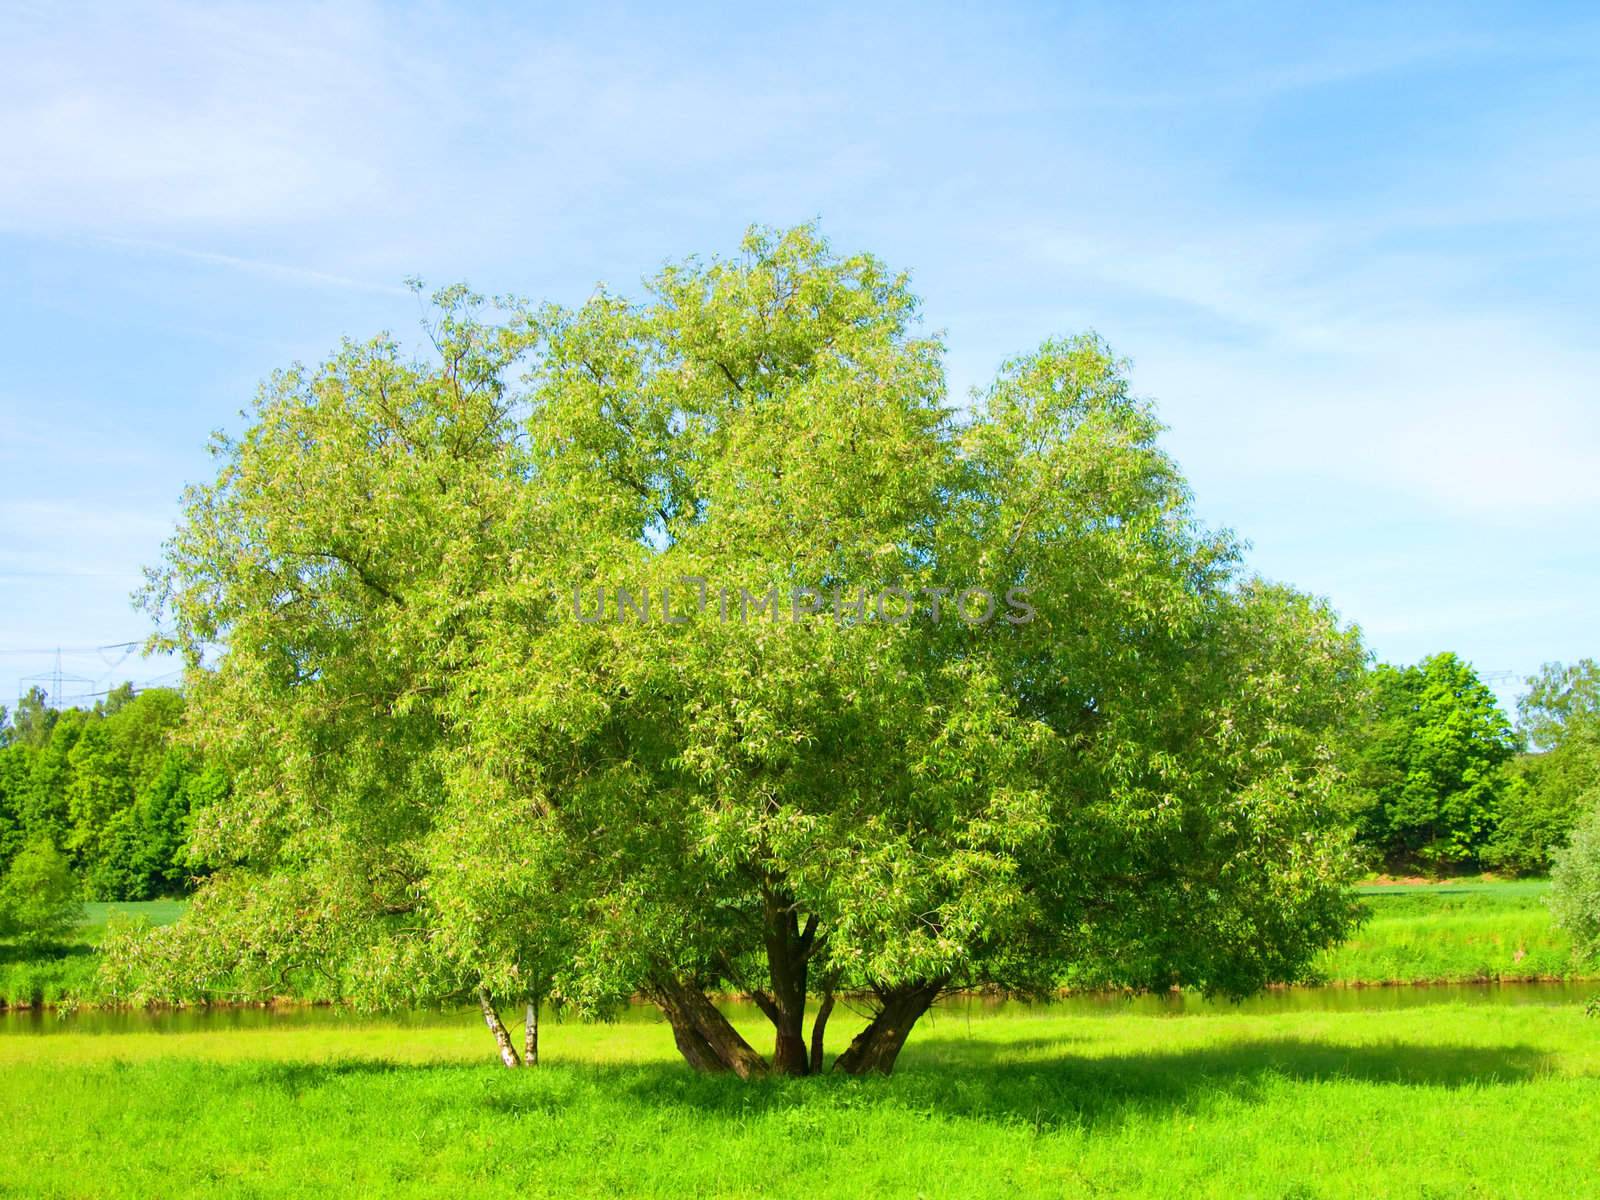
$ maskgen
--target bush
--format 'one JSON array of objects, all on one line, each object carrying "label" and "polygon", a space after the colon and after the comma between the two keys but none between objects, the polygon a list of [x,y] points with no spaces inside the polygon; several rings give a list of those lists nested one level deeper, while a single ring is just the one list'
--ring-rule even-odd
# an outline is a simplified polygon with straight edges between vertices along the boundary
[{"label": "bush", "polygon": [[1480,855],[1483,865],[1512,874],[1540,874],[1548,872],[1558,851],[1565,845],[1575,824],[1596,800],[1596,773],[1575,747],[1567,746],[1543,753],[1522,755],[1508,765],[1494,833]]},{"label": "bush", "polygon": [[1550,903],[1556,923],[1572,937],[1575,955],[1582,960],[1600,960],[1600,803],[1596,803],[1574,828],[1568,846],[1556,854]]},{"label": "bush", "polygon": [[36,841],[23,848],[13,860],[0,887],[0,936],[30,947],[60,939],[73,931],[81,920],[82,906],[78,885],[65,857],[48,841]]}]

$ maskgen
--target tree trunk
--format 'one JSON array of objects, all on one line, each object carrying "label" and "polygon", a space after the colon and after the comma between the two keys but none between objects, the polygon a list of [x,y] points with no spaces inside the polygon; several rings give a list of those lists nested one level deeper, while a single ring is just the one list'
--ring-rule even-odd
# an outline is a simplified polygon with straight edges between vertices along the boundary
[{"label": "tree trunk", "polygon": [[477,994],[481,1010],[487,1025],[495,1039],[503,1065],[511,1069],[519,1066],[519,1060],[510,1035],[507,1030],[493,1004],[491,995],[487,987],[480,987]]},{"label": "tree trunk", "polygon": [[810,1054],[810,1073],[815,1074],[821,1073],[823,1067],[826,1026],[835,1002],[834,993],[830,987],[825,993],[813,1023]]},{"label": "tree trunk", "polygon": [[806,1075],[810,1065],[804,1031],[809,956],[817,925],[815,917],[810,918],[802,932],[788,897],[768,893],[765,898],[765,940],[771,986],[770,1005],[762,1006],[776,1028],[772,1067],[777,1074]]},{"label": "tree trunk", "polygon": [[672,1028],[678,1049],[690,1066],[703,1073],[730,1071],[745,1079],[768,1073],[768,1065],[697,987],[686,984],[670,974],[664,974],[651,985],[648,994],[663,1012]]},{"label": "tree trunk", "polygon": [[856,1075],[877,1072],[886,1075],[891,1074],[897,1057],[914,1025],[929,1009],[941,990],[941,982],[926,982],[879,990],[879,1010],[870,1023],[835,1061],[833,1069]]},{"label": "tree trunk", "polygon": [[532,1067],[539,1065],[539,998],[531,995],[527,1000],[525,1010],[523,1066]]}]

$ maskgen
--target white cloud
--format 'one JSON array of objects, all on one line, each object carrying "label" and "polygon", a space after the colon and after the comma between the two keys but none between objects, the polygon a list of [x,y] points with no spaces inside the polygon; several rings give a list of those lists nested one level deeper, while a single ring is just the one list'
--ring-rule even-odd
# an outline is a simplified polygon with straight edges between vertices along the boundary
[{"label": "white cloud", "polygon": [[9,165],[0,179],[0,225],[35,232],[229,227],[263,221],[302,221],[346,212],[384,197],[381,129],[404,124],[413,107],[384,51],[383,29],[370,9],[298,5],[269,8],[158,6],[34,6],[11,16],[0,54],[0,155]]},{"label": "white cloud", "polygon": [[1405,493],[1463,515],[1532,517],[1545,512],[1600,507],[1600,355],[1539,327],[1529,312],[1496,299],[1490,264],[1460,256],[1384,251],[1369,228],[1328,223],[1252,225],[1155,242],[1074,239],[1042,234],[1037,244],[1062,268],[1104,290],[1160,301],[1153,314],[1136,318],[1136,384],[1159,399],[1180,441],[1204,448],[1204,459],[1267,475],[1315,477]]}]

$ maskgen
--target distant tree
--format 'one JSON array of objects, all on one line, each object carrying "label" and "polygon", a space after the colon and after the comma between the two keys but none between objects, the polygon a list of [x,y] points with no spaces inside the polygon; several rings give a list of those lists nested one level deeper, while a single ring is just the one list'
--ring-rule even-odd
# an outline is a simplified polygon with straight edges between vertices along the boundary
[{"label": "distant tree", "polygon": [[1368,716],[1358,735],[1352,782],[1368,797],[1362,831],[1365,840],[1387,858],[1435,867],[1473,863],[1494,830],[1507,780],[1503,769],[1519,749],[1519,739],[1492,692],[1469,665],[1451,653],[1441,653],[1406,668],[1381,664],[1375,669]]},{"label": "distant tree", "polygon": [[217,779],[194,754],[177,751],[171,745],[172,733],[182,717],[182,696],[172,688],[138,691],[124,683],[92,710],[74,709],[52,714],[43,743],[20,737],[0,750],[0,870],[25,842],[37,840],[62,848],[92,899],[141,899],[185,891],[192,876],[185,846],[192,808],[217,790]]},{"label": "distant tree", "polygon": [[175,895],[187,891],[196,870],[189,857],[188,843],[194,817],[227,796],[227,780],[219,770],[204,768],[189,751],[175,747],[168,750],[157,773],[142,787],[135,806],[140,848],[138,861],[145,871],[148,891],[153,895]]},{"label": "distant tree", "polygon": [[87,894],[102,900],[141,900],[187,893],[197,869],[189,862],[188,841],[194,814],[226,795],[226,780],[219,771],[202,769],[190,752],[171,746],[153,775],[143,782],[132,804],[115,811],[101,831],[98,855],[83,866]]},{"label": "distant tree", "polygon": [[104,711],[105,723],[116,744],[118,752],[126,761],[132,787],[137,792],[159,771],[172,744],[173,736],[183,717],[183,698],[176,689],[152,687]]},{"label": "distant tree", "polygon": [[44,840],[57,847],[67,846],[72,838],[71,802],[72,754],[92,715],[78,708],[53,714],[44,743],[36,746],[30,741],[23,743],[35,749],[30,758],[30,777],[22,802],[23,823],[29,840]]},{"label": "distant tree", "polygon": [[188,876],[180,862],[188,829],[190,790],[201,767],[195,756],[172,747],[172,735],[183,715],[182,697],[173,689],[151,689],[134,695],[130,687],[115,690],[97,720],[89,722],[73,753],[73,775],[68,787],[72,828],[70,843],[90,894],[100,899],[145,899],[184,890]]},{"label": "distant tree", "polygon": [[52,942],[71,932],[81,921],[82,905],[77,882],[65,857],[46,841],[32,841],[15,856],[0,883],[0,937],[30,946]]},{"label": "distant tree", "polygon": [[1566,843],[1576,823],[1600,791],[1600,773],[1593,758],[1571,743],[1554,749],[1519,755],[1507,765],[1505,783],[1501,793],[1495,829],[1480,855],[1484,864],[1496,869],[1520,874],[1541,873],[1550,870],[1554,854]]},{"label": "distant tree", "polygon": [[24,798],[29,792],[31,771],[27,748],[19,743],[0,747],[0,876],[25,842]]},{"label": "distant tree", "polygon": [[1600,743],[1600,666],[1594,659],[1584,658],[1573,664],[1549,663],[1526,681],[1528,690],[1519,702],[1520,721],[1530,740],[1538,747],[1553,748],[1578,742]]},{"label": "distant tree", "polygon": [[97,702],[94,710],[97,715],[109,717],[114,715],[133,702],[139,694],[129,680],[109,690],[104,698]]},{"label": "distant tree", "polygon": [[[1299,974],[1352,920],[1348,839],[1327,817],[1337,780],[1329,751],[1362,671],[1359,640],[1313,599],[1245,576],[1234,539],[1200,525],[1153,413],[1097,337],[1052,341],[1011,362],[966,412],[949,403],[938,341],[921,335],[908,281],[865,254],[842,259],[806,229],[750,236],[737,259],[667,267],[640,304],[602,293],[577,310],[518,307],[491,322],[461,289],[443,293],[432,358],[411,361],[389,339],[345,344],[323,367],[274,376],[240,437],[219,441],[216,479],[193,489],[150,598],[192,662],[219,640],[227,651],[190,677],[190,743],[231,775],[232,793],[200,816],[194,843],[216,869],[185,918],[143,944],[169,986],[271,986],[288,971],[316,968],[374,1004],[476,995],[506,1062],[517,1058],[494,1006],[551,997],[587,1009],[643,992],[663,1010],[682,1056],[698,1069],[806,1074],[819,1069],[835,994],[862,996],[868,1017],[833,1065],[847,1072],[889,1071],[915,1022],[945,990],[984,986],[1040,995],[1068,972],[1101,982],[1238,995]],[[685,603],[696,578],[735,588],[825,587],[832,593],[1031,590],[1034,622],[946,617],[722,621]],[[677,591],[681,623],[578,624],[568,615],[574,585]],[[709,998],[729,988],[750,993],[773,1028],[770,1057],[747,1043]]]},{"label": "distant tree", "polygon": [[1564,845],[1575,824],[1600,791],[1600,665],[1590,658],[1568,666],[1551,662],[1527,680],[1528,690],[1519,702],[1519,725],[1538,751],[1521,756],[1511,765],[1496,829],[1485,852],[1485,861],[1503,868],[1526,872],[1548,870],[1555,851]]},{"label": "distant tree", "polygon": [[18,701],[17,709],[11,720],[14,740],[36,749],[41,748],[47,743],[58,718],[58,714],[47,702],[48,697],[41,688],[34,686]]},{"label": "distant tree", "polygon": [[69,773],[66,782],[68,833],[65,847],[78,871],[87,875],[105,854],[105,838],[113,820],[132,805],[133,784],[127,759],[117,744],[106,720],[91,720],[86,722],[68,758]]},{"label": "distant tree", "polygon": [[1556,924],[1572,936],[1575,956],[1583,961],[1600,962],[1600,791],[1591,794],[1592,805],[1573,829],[1568,845],[1555,853],[1550,904]]}]

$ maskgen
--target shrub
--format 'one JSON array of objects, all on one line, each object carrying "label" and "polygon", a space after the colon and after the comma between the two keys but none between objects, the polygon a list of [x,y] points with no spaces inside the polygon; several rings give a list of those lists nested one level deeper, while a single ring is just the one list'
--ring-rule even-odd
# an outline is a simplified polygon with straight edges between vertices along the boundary
[{"label": "shrub", "polygon": [[72,932],[81,919],[82,906],[77,883],[64,856],[49,841],[37,841],[28,845],[16,855],[0,887],[0,936],[30,947],[56,940]]},{"label": "shrub", "polygon": [[1555,855],[1566,843],[1571,831],[1593,800],[1594,770],[1573,745],[1542,753],[1521,755],[1507,766],[1496,827],[1480,856],[1483,865],[1514,874],[1541,874],[1549,871]]},{"label": "shrub", "polygon": [[1600,960],[1600,792],[1592,795],[1595,803],[1574,829],[1568,846],[1556,854],[1550,903],[1556,923],[1572,937],[1575,955],[1582,960]]}]

